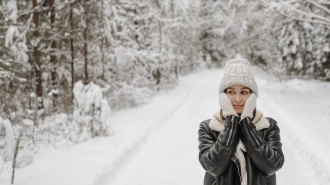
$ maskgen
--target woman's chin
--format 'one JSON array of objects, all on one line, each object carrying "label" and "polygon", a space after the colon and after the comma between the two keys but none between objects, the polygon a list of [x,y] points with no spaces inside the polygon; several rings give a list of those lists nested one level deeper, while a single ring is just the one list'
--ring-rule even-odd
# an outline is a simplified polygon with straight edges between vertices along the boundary
[{"label": "woman's chin", "polygon": [[235,109],[235,110],[237,114],[241,114],[243,110],[239,109]]}]

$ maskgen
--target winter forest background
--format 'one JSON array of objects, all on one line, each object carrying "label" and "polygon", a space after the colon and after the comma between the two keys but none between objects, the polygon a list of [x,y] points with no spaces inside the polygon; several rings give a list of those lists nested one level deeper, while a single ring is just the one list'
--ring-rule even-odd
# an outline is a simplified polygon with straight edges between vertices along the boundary
[{"label": "winter forest background", "polygon": [[[107,120],[110,112],[144,104],[155,92],[175,87],[180,76],[195,72],[206,68],[222,67],[225,62],[239,54],[268,73],[272,73],[282,79],[300,78],[330,81],[330,2],[325,0],[261,0],[257,1],[185,0],[0,0],[0,112],[0,161],[11,162],[17,166],[32,163],[34,155],[40,148],[64,139],[73,143],[80,143],[96,136],[107,136],[113,134]],[[56,118],[61,117],[61,121],[45,124]]]}]

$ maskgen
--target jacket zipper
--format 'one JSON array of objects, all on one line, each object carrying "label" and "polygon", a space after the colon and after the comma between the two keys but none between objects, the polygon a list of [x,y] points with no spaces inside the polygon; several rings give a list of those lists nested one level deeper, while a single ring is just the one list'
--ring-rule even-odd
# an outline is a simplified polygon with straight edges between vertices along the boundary
[{"label": "jacket zipper", "polygon": [[[229,136],[227,142],[227,147],[228,145],[229,141],[232,134],[233,129],[230,129],[229,134]],[[231,121],[233,125],[234,120],[234,116],[233,115]]]},{"label": "jacket zipper", "polygon": [[[254,131],[252,129],[251,132],[254,138],[258,145],[259,147],[260,144],[255,135]],[[250,120],[247,121],[250,123]]]},{"label": "jacket zipper", "polygon": [[241,181],[242,181],[241,172],[240,162],[239,161],[237,157],[235,156],[234,155],[234,160],[233,160],[236,165],[237,169],[238,169],[238,173]]}]

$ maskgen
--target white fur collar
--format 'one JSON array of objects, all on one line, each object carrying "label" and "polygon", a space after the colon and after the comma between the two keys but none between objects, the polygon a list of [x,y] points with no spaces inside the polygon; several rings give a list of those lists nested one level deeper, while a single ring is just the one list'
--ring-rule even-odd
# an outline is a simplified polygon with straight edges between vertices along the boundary
[{"label": "white fur collar", "polygon": [[[224,130],[224,120],[221,118],[220,111],[219,111],[215,113],[211,119],[209,126],[211,129],[216,131],[220,132]],[[269,128],[270,124],[268,121],[263,115],[260,111],[256,110],[256,115],[254,119],[252,121],[255,125],[257,130],[261,130],[267,128]]]}]

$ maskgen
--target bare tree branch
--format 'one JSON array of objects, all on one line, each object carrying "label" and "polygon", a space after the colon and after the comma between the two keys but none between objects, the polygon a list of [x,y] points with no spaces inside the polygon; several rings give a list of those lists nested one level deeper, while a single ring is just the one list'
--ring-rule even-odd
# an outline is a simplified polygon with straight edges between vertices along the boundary
[{"label": "bare tree branch", "polygon": [[[299,2],[300,4],[300,1],[294,0],[282,2],[275,2],[268,0],[260,0],[260,2],[266,6],[286,17],[300,21],[318,24],[322,24],[327,26],[328,28],[330,25],[330,19],[326,17],[316,14],[312,12],[308,12],[295,8],[292,3],[296,3]],[[330,10],[318,3],[310,0],[305,0],[305,1],[314,5],[318,8],[324,11],[329,14],[330,14]],[[284,11],[286,10],[292,13],[296,13],[298,15],[293,15],[287,14],[289,13]]]},{"label": "bare tree branch", "polygon": [[324,11],[328,14],[330,14],[330,10],[326,7],[314,1],[309,0],[305,0],[308,2],[314,5],[320,9]]},{"label": "bare tree branch", "polygon": [[293,8],[293,6],[289,8],[291,8],[291,10],[292,10],[299,14],[301,14],[303,16],[310,17],[312,19],[319,19],[326,22],[330,22],[330,20],[327,18],[316,14],[312,12],[305,12],[296,8]]},{"label": "bare tree branch", "polygon": [[292,16],[280,11],[277,11],[277,12],[286,17],[297,20],[305,22],[307,22],[319,24],[328,25],[330,26],[330,22],[327,22],[319,20],[308,19],[299,17]]}]

